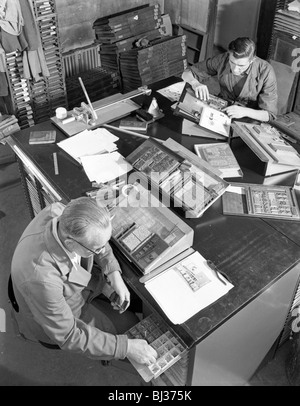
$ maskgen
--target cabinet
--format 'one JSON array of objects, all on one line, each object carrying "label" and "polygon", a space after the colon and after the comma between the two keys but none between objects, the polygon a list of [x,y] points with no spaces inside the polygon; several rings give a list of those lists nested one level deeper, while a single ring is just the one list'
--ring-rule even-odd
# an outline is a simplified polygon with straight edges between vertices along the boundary
[{"label": "cabinet", "polygon": [[237,313],[229,320],[212,333],[208,338],[199,343],[195,349],[195,363],[193,367],[193,374],[192,385],[233,385],[245,385],[257,369],[265,355],[270,349],[270,343],[274,342],[280,333],[295,286],[299,277],[300,264],[298,264],[268,289]]},{"label": "cabinet", "polygon": [[273,25],[276,10],[283,8],[287,0],[261,0],[261,2],[257,32],[257,56],[263,59],[267,59],[272,35]]},{"label": "cabinet", "polygon": [[[272,14],[272,24],[269,30],[269,45],[266,57],[270,62],[275,61],[277,64],[277,71],[275,70],[277,77],[279,99],[289,88],[286,96],[285,105],[279,110],[279,114],[283,114],[294,111],[297,105],[296,101],[297,97],[297,90],[299,87],[299,72],[293,68],[293,63],[295,59],[294,50],[300,48],[300,19],[287,9],[289,1],[285,0],[278,0],[269,3],[268,6],[272,5],[273,16]],[[266,2],[263,2],[262,5],[260,23],[264,24],[263,15],[263,11],[267,6]],[[259,46],[263,38],[263,30],[258,31],[258,52]],[[283,69],[278,69],[279,64],[283,65]],[[282,105],[282,100],[279,100],[279,105]]]},{"label": "cabinet", "polygon": [[[23,129],[48,119],[55,114],[55,109],[60,106],[67,107],[66,90],[59,35],[58,26],[58,16],[56,10],[55,0],[50,0],[46,2],[42,2],[38,0],[33,0],[31,11],[33,20],[35,20],[35,26],[31,28],[37,30],[37,49],[33,51],[25,51],[15,50],[11,53],[9,47],[4,47],[5,55],[6,74],[10,95],[11,113],[17,117],[20,128]],[[30,28],[30,19],[26,22]],[[28,37],[24,34],[25,39],[29,41]],[[24,33],[27,33],[24,27]]]},{"label": "cabinet", "polygon": [[44,208],[52,203],[63,200],[58,192],[52,186],[44,175],[24,152],[20,148],[13,139],[14,138],[8,136],[7,143],[13,151],[15,153],[18,164],[23,189],[30,216],[33,218]]},{"label": "cabinet", "polygon": [[26,200],[31,218],[33,218],[44,208],[54,202],[58,200],[49,190],[45,184],[41,183],[37,176],[32,172],[31,168],[22,162],[20,158],[17,157],[17,160],[21,177],[23,189],[25,194]]},{"label": "cabinet", "polygon": [[207,51],[207,45],[208,35],[205,33],[198,30],[192,28],[186,25],[181,24],[179,33],[185,35],[186,35],[187,62],[190,65],[205,59]]},{"label": "cabinet", "polygon": [[173,26],[178,27],[179,34],[185,34],[187,37],[187,58],[189,64],[204,60],[213,54],[214,39],[216,23],[218,0],[203,0],[200,2],[197,0],[182,1],[178,0],[176,2],[169,0],[165,0],[165,12],[170,15]]},{"label": "cabinet", "polygon": [[300,38],[290,33],[287,33],[274,29],[272,37],[271,46],[269,52],[269,60],[274,66],[274,62],[278,62],[277,66],[282,66],[282,69],[274,69],[277,76],[277,80],[279,99],[279,114],[283,114],[295,111],[297,89],[299,86],[299,72],[297,72],[292,68],[295,57],[293,57],[293,50],[300,47]]}]

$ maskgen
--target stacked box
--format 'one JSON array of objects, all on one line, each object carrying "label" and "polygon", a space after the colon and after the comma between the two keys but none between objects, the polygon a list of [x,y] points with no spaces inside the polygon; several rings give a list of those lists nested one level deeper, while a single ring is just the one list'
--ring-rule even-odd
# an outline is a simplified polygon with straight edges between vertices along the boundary
[{"label": "stacked box", "polygon": [[105,17],[99,18],[92,24],[95,31],[96,40],[97,40],[102,44],[112,44],[125,39],[136,36],[155,29],[159,28],[161,20],[161,13],[159,4],[149,6],[143,6]]},{"label": "stacked box", "polygon": [[180,36],[169,36],[152,42],[151,46],[129,50],[120,54],[119,62],[121,78],[123,85],[123,90],[126,92],[130,91],[142,85],[148,85],[157,81],[173,76],[179,76],[187,68],[186,47],[186,38],[185,34]]},{"label": "stacked box", "polygon": [[131,49],[135,47],[137,42],[142,38],[151,41],[161,37],[161,33],[159,29],[162,22],[161,13],[159,4],[149,6],[146,5],[105,17],[100,18],[95,21],[93,25],[95,32],[95,42],[100,44],[100,50],[101,66],[108,69],[115,70],[119,70],[119,66],[118,61],[120,53]]}]

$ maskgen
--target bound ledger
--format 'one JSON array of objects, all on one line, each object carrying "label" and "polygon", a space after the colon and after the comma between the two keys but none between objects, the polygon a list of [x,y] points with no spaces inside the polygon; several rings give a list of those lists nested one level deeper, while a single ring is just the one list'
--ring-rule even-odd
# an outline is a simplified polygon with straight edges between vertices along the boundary
[{"label": "bound ledger", "polygon": [[194,92],[187,83],[173,114],[181,116],[197,124],[201,127],[207,130],[202,136],[206,138],[213,138],[223,140],[227,140],[230,134],[231,119],[224,113],[220,110],[227,106],[227,102],[215,96],[210,95],[210,99],[206,102],[200,100],[195,96]]},{"label": "bound ledger", "polygon": [[31,131],[30,134],[29,140],[29,144],[33,145],[34,144],[47,144],[54,143],[56,140],[56,131],[54,130],[47,130],[43,131]]},{"label": "bound ledger", "polygon": [[203,309],[216,301],[226,294],[233,286],[228,280],[197,251],[189,250],[191,253],[184,258],[167,269],[157,274],[150,274],[150,279],[144,279],[145,287],[156,301],[169,319],[174,324],[181,324]]}]

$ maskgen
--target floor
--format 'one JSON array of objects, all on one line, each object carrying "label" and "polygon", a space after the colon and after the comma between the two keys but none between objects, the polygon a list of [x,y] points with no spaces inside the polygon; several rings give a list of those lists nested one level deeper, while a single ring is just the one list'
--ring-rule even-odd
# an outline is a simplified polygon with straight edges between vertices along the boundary
[{"label": "floor", "polygon": [[[1,164],[5,159],[1,161],[1,156],[5,158],[11,154],[9,148],[0,144],[0,254],[1,258],[0,271],[0,386],[143,386],[148,385],[134,372],[111,366],[102,366],[99,361],[91,360],[79,355],[72,355],[62,351],[50,350],[36,344],[25,341],[16,335],[11,321],[9,304],[7,297],[7,282],[10,270],[10,264],[15,245],[22,232],[30,220],[16,162]],[[289,342],[280,347],[275,357],[248,382],[246,386],[289,386],[285,371],[285,360],[289,347]],[[5,311],[6,317],[2,317]]]}]

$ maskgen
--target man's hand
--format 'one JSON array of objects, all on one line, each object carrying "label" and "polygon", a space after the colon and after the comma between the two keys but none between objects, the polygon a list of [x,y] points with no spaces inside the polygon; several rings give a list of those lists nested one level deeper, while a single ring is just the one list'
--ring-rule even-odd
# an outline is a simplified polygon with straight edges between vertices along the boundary
[{"label": "man's hand", "polygon": [[[116,310],[117,310],[121,313],[125,311],[128,307],[130,303],[130,293],[125,283],[124,282],[120,272],[116,271],[108,275],[107,278],[109,281],[111,286],[118,295],[119,297],[119,303],[115,303],[113,302],[111,303],[115,311]],[[120,308],[124,303],[126,300],[126,304],[121,310]]]},{"label": "man's hand", "polygon": [[223,109],[222,111],[228,115],[231,119],[239,119],[245,117],[246,117],[250,118],[254,120],[258,120],[264,122],[268,122],[270,118],[268,111],[264,110],[258,110],[247,107],[239,106],[241,105],[235,105],[235,104],[230,106]]},{"label": "man's hand", "polygon": [[128,358],[137,362],[137,363],[144,364],[148,366],[156,362],[158,355],[155,349],[148,344],[146,340],[140,339],[128,339],[128,345],[127,358]]},{"label": "man's hand", "polygon": [[195,80],[191,82],[191,85],[195,93],[196,97],[200,99],[201,100],[205,101],[209,100],[209,91],[207,86],[203,84],[202,84],[196,80]]},{"label": "man's hand", "polygon": [[222,112],[226,113],[231,119],[238,119],[244,117],[248,117],[249,115],[249,109],[246,107],[241,106],[237,105],[232,105],[228,107],[227,107],[222,110]]}]

